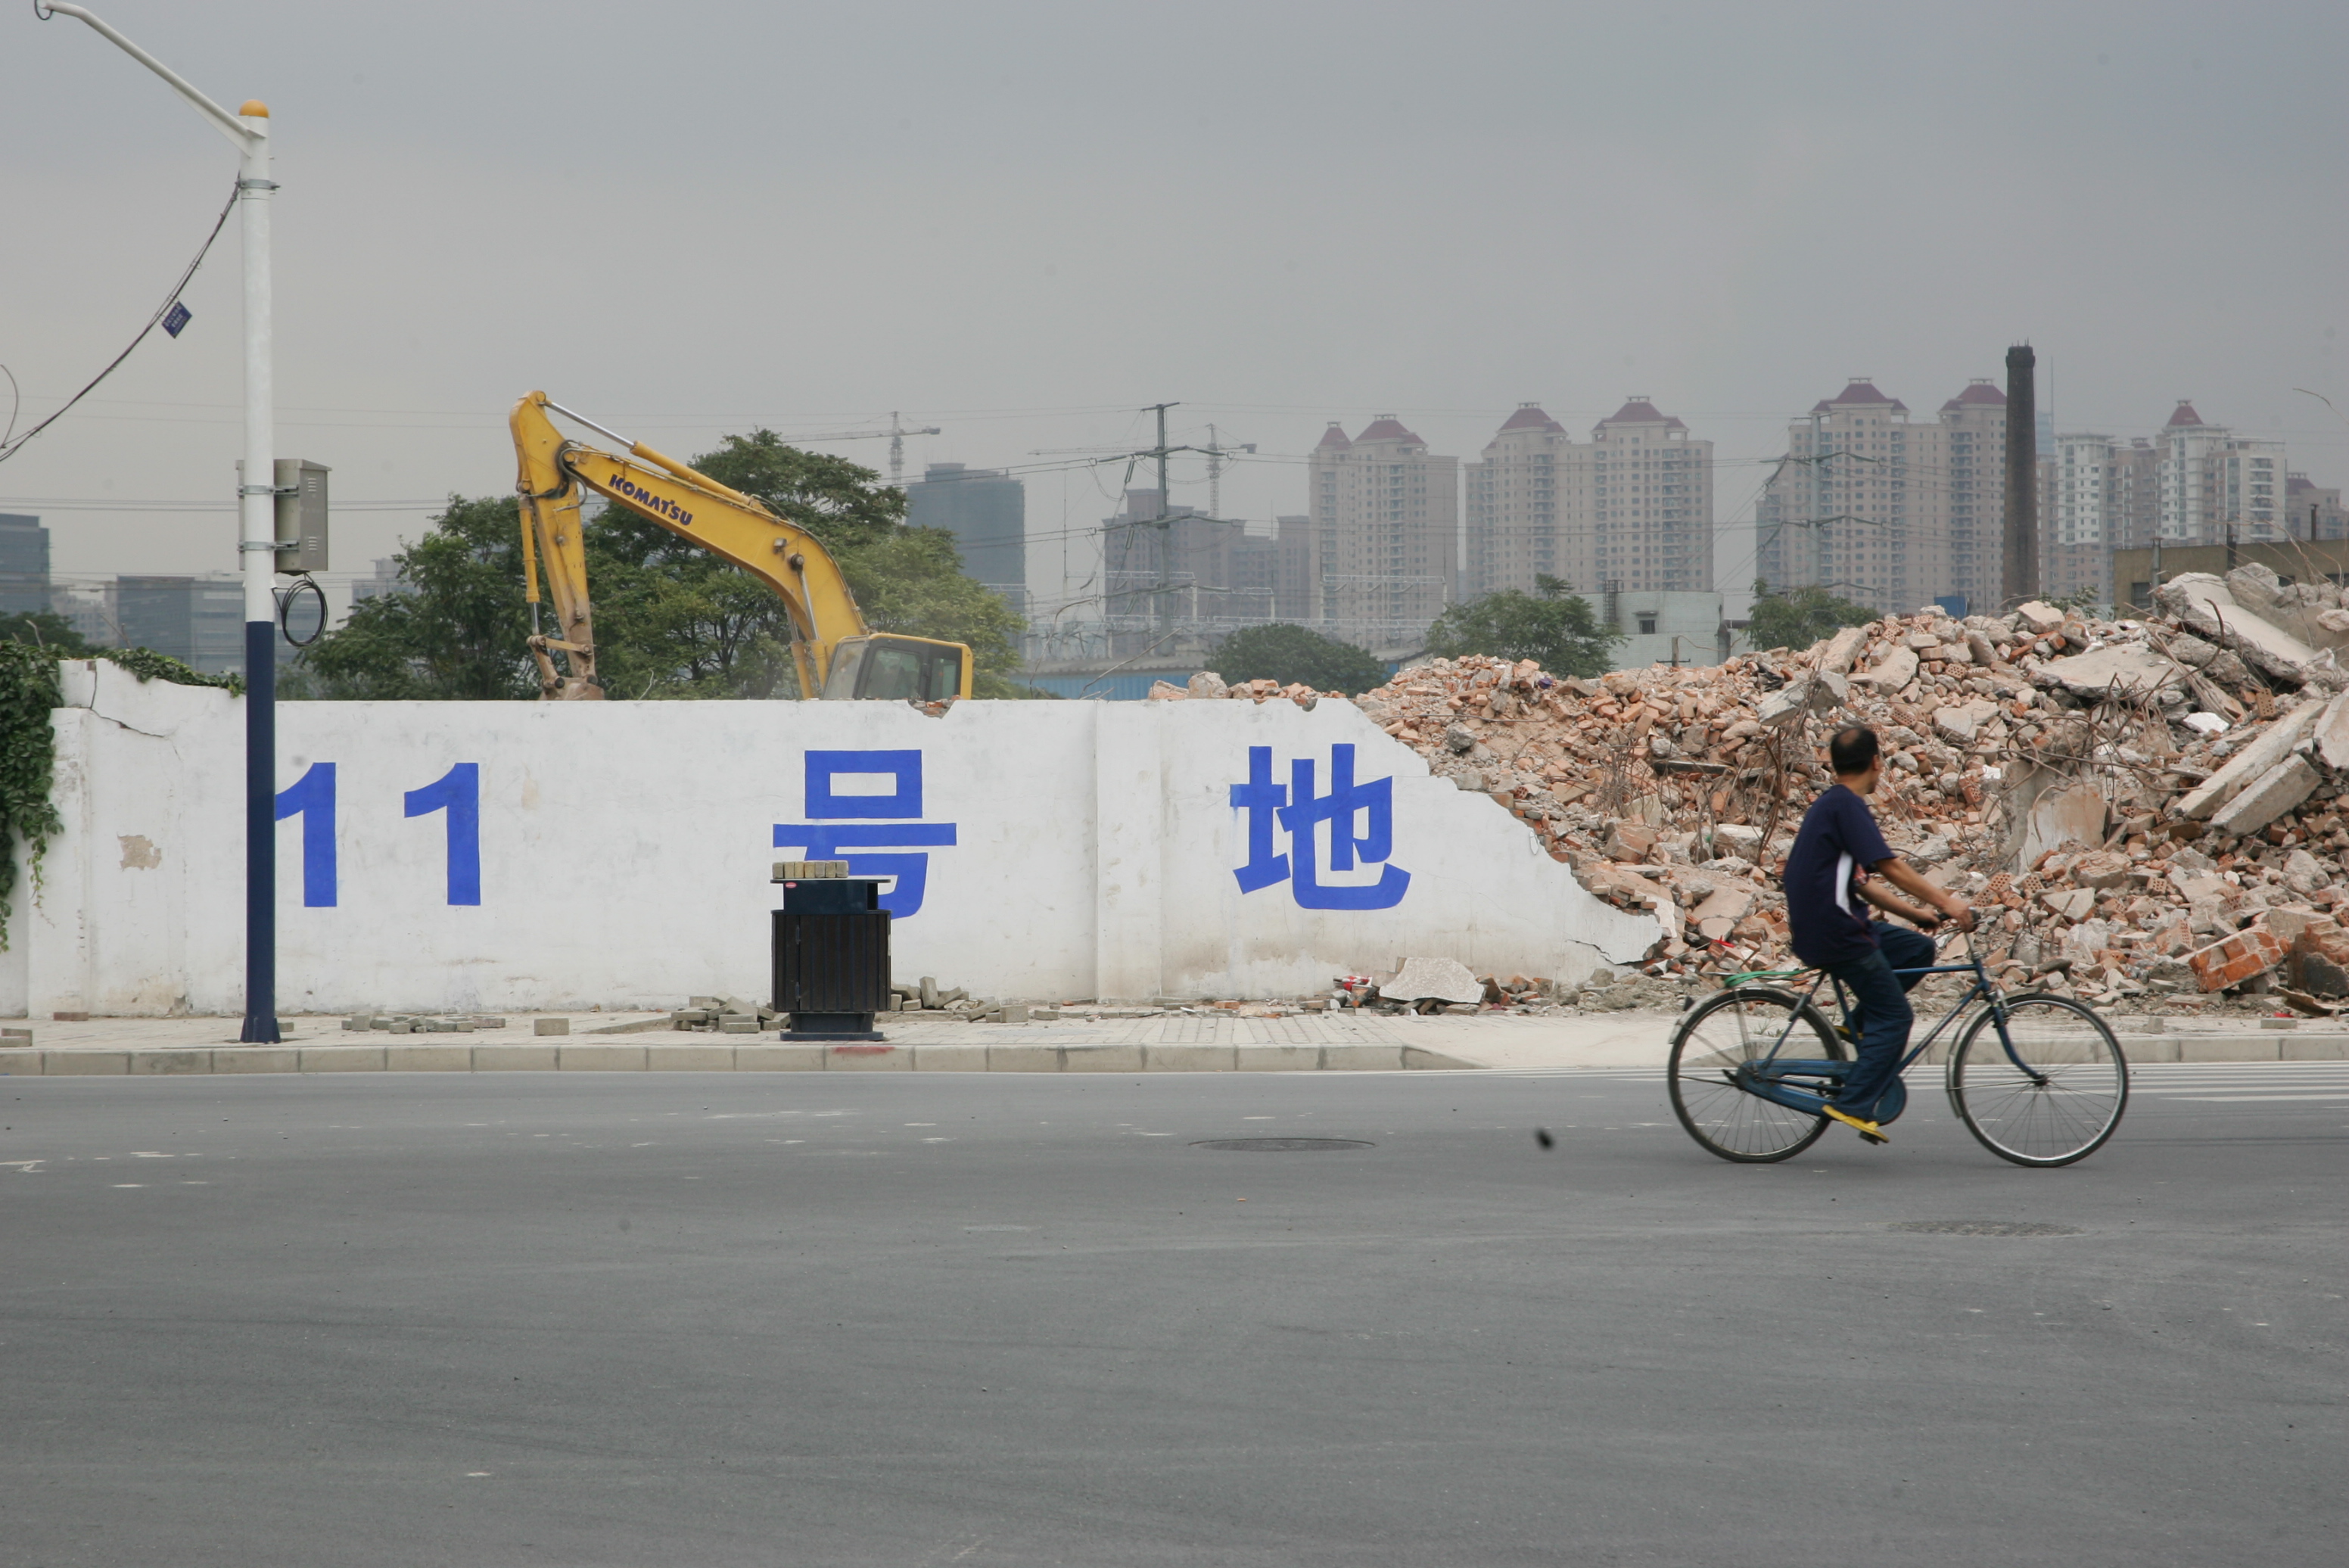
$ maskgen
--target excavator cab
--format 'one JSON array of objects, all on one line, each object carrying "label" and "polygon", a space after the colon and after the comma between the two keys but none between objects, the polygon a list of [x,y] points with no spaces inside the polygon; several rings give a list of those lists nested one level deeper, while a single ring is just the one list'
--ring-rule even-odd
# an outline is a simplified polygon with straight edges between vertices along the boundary
[{"label": "excavator cab", "polygon": [[905,700],[926,702],[969,697],[971,682],[967,648],[961,645],[892,634],[843,638],[836,646],[822,696],[827,699]]}]

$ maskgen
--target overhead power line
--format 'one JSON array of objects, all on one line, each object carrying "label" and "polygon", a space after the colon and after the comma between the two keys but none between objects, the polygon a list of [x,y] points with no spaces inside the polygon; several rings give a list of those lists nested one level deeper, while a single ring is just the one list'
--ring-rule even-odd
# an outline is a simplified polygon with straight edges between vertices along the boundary
[{"label": "overhead power line", "polygon": [[[233,186],[229,199],[198,252],[144,325],[128,346],[65,403],[19,437],[0,437],[0,461],[5,461],[67,413],[112,374],[179,304],[180,297],[212,248],[238,199],[239,191]],[[183,309],[179,319],[169,324],[166,330],[175,337],[188,317]],[[7,428],[13,432],[16,413],[13,406]],[[13,392],[16,381],[12,373],[8,377]]]}]

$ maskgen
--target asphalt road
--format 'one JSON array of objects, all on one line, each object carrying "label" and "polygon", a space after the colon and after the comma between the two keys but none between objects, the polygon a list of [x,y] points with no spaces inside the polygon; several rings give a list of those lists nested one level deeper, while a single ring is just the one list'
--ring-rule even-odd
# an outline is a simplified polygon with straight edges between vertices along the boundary
[{"label": "asphalt road", "polygon": [[[0,1171],[0,1563],[59,1564],[1362,1564],[2276,1563],[2329,1560],[2342,1540],[2349,1067],[2148,1068],[2120,1138],[2080,1167],[2033,1172],[1995,1161],[1926,1092],[1879,1150],[1839,1131],[1789,1164],[1736,1168],[1706,1157],[1679,1130],[1650,1075],[501,1075],[26,1080],[1,1086]],[[1195,1140],[1263,1136],[1355,1138],[1368,1149],[1225,1153]],[[1893,1231],[1926,1220],[2028,1222],[2078,1233],[2023,1237]]]}]

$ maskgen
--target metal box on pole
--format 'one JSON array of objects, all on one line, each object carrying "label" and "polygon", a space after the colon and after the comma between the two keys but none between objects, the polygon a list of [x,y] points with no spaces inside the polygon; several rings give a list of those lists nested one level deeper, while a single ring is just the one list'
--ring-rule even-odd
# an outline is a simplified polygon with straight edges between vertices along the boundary
[{"label": "metal box on pole", "polygon": [[[300,459],[274,459],[273,463],[274,571],[281,573],[304,573],[328,570],[328,466]],[[241,459],[236,466],[241,484],[245,466]]]},{"label": "metal box on pole", "polygon": [[310,573],[328,570],[328,467],[306,459],[279,459],[274,460],[274,531],[277,570],[282,573]]}]

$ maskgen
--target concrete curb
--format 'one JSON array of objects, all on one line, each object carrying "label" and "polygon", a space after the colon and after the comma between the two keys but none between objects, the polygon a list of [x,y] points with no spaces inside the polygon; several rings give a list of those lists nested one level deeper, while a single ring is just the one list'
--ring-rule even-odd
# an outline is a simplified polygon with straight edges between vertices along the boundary
[{"label": "concrete curb", "polygon": [[[2131,1065],[2197,1063],[2325,1061],[2349,1059],[2349,1036],[2302,1036],[2287,1031],[2233,1034],[2188,1034],[2133,1035],[2116,1031],[2123,1054]],[[1930,1048],[1922,1060],[1930,1066],[1946,1063],[1951,1043],[1945,1039]]]},{"label": "concrete curb", "polygon": [[1479,1064],[1410,1046],[1237,1046],[866,1045],[825,1047],[783,1043],[770,1038],[736,1045],[630,1045],[602,1040],[556,1044],[407,1044],[102,1049],[18,1047],[0,1049],[0,1076],[175,1076],[230,1073],[583,1071],[744,1071],[1130,1072],[1472,1069]]}]

